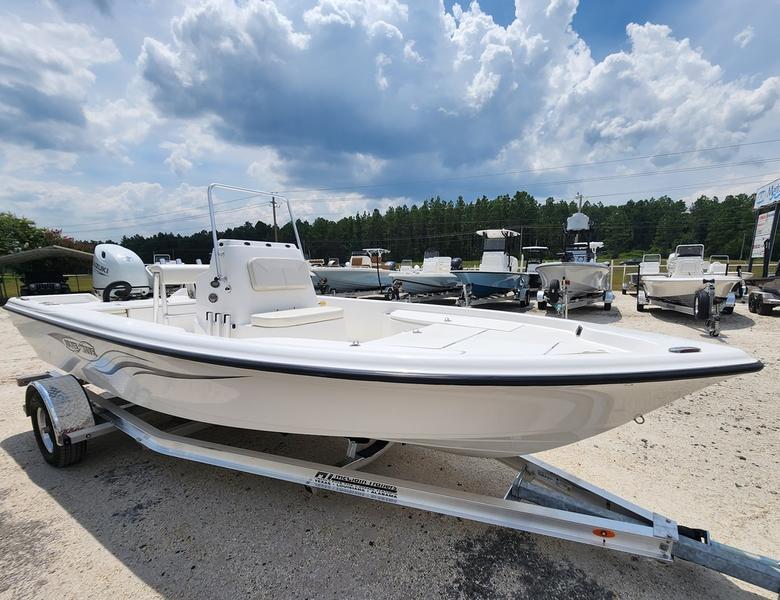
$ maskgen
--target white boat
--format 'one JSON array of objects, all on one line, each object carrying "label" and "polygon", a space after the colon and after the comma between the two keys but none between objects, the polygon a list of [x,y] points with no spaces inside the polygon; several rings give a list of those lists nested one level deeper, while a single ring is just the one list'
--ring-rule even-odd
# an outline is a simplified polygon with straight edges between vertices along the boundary
[{"label": "white boat", "polygon": [[630,266],[637,266],[637,271],[628,275],[627,279],[625,274],[626,272],[624,267],[624,280],[622,286],[622,293],[625,295],[631,290],[637,291],[639,278],[643,276],[652,275],[657,275],[661,273],[661,255],[656,253],[643,254],[641,261],[634,259],[625,261],[621,264],[625,267]]},{"label": "white boat", "polygon": [[[157,265],[152,299],[104,303],[88,294],[15,298],[5,304],[14,324],[43,361],[130,402],[166,414],[201,422],[247,429],[403,442],[480,456],[514,456],[558,447],[607,431],[703,387],[731,376],[761,370],[761,363],[739,349],[651,333],[507,312],[477,314],[467,308],[420,305],[399,308],[398,303],[316,296],[310,281],[310,267],[295,244],[217,239],[212,218],[214,245],[211,264],[195,277],[195,298],[183,293],[165,298],[166,272],[177,265]],[[193,272],[178,270],[173,279],[179,283]]]},{"label": "white boat", "polygon": [[728,273],[728,256],[714,256],[707,262],[704,258],[704,246],[700,244],[685,244],[676,246],[675,252],[670,254],[667,263],[667,270],[665,274],[643,275],[638,279],[648,299],[659,300],[680,306],[693,308],[698,293],[703,292],[710,283],[714,286],[715,303],[722,303],[739,283],[742,279],[737,275]]},{"label": "white boat", "polygon": [[537,293],[538,307],[544,309],[549,304],[560,311],[565,302],[567,310],[596,302],[603,301],[606,311],[612,307],[612,293],[610,289],[610,273],[609,264],[597,262],[597,251],[604,246],[603,242],[593,241],[593,220],[579,210],[566,220],[564,232],[566,237],[563,257],[561,261],[543,263],[535,268],[541,279],[541,290]]},{"label": "white boat", "polygon": [[544,262],[544,258],[549,249],[547,246],[522,246],[524,262],[524,267],[523,272],[528,275],[528,286],[531,291],[537,291],[541,285],[541,278],[537,271],[537,267]]},{"label": "white boat", "polygon": [[336,266],[311,266],[311,272],[315,274],[319,281],[315,282],[312,277],[315,287],[327,287],[330,291],[339,292],[361,291],[381,289],[389,286],[393,283],[390,277],[391,271],[381,267],[381,255],[388,254],[389,250],[378,248],[367,248],[360,253],[352,256],[349,262],[344,267]]},{"label": "white boat", "polygon": [[510,292],[514,292],[517,298],[527,303],[526,298],[528,294],[528,276],[518,270],[518,261],[511,253],[513,240],[521,235],[517,232],[505,229],[478,230],[475,234],[483,238],[483,251],[480,264],[478,269],[471,269],[453,270],[452,272],[462,283],[466,285],[469,296],[478,299],[505,295]]},{"label": "white boat", "polygon": [[403,290],[413,295],[439,293],[457,288],[460,280],[451,273],[451,257],[440,257],[436,251],[427,251],[421,268],[416,268],[411,261],[403,260],[399,271],[394,271],[389,274],[392,281],[400,284]]}]

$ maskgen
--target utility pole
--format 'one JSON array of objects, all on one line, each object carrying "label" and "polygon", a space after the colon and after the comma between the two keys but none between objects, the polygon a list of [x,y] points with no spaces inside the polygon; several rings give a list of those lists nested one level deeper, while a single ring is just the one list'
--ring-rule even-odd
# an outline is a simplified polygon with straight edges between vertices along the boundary
[{"label": "utility pole", "polygon": [[275,242],[278,242],[278,230],[276,212],[276,202],[275,197],[272,196],[272,201],[271,201],[273,216],[273,222],[274,238]]}]

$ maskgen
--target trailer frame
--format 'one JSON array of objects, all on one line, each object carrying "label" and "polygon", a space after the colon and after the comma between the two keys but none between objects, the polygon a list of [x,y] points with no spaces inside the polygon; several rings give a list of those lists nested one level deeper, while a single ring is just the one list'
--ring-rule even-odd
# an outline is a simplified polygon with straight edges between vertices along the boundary
[{"label": "trailer frame", "polygon": [[[36,435],[48,435],[51,442],[65,448],[82,450],[68,454],[77,461],[84,457],[87,441],[119,430],[145,447],[164,455],[300,484],[311,490],[322,489],[590,545],[664,561],[680,559],[695,563],[775,592],[780,592],[780,563],[773,559],[752,554],[713,541],[705,530],[680,526],[673,520],[632,503],[530,455],[496,459],[515,471],[504,497],[496,497],[358,471],[386,451],[393,444],[379,440],[348,440],[344,460],[336,464],[311,462],[188,437],[212,424],[177,419],[168,430],[151,423],[149,417],[161,414],[118,398],[70,375],[49,371],[16,378],[19,386],[27,386],[24,406],[25,414],[31,416]],[[44,422],[34,415],[43,405],[50,418]],[[66,415],[80,415],[79,419],[68,419]],[[44,395],[57,401],[44,401]]]}]

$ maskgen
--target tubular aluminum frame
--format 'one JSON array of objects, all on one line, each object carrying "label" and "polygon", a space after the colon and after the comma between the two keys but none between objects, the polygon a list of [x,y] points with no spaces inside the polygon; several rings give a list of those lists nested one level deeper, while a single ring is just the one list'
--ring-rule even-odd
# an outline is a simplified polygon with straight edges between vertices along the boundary
[{"label": "tubular aluminum frame", "polygon": [[213,190],[218,189],[248,193],[257,196],[261,196],[270,197],[275,200],[284,202],[287,206],[298,249],[303,253],[303,248],[289,199],[276,193],[240,187],[217,183],[211,183],[207,189],[207,194],[209,214],[213,246],[213,258],[217,275],[221,280],[223,277],[221,266],[221,261],[218,250],[218,234],[213,199]]},{"label": "tubular aluminum frame", "polygon": [[[773,559],[752,554],[712,541],[707,531],[679,526],[675,521],[641,507],[531,456],[499,459],[501,463],[515,470],[516,474],[504,498],[499,498],[357,471],[387,450],[392,444],[376,441],[357,451],[357,441],[349,441],[346,465],[337,466],[289,458],[186,437],[210,424],[188,421],[164,432],[143,419],[146,413],[129,412],[136,406],[104,393],[97,393],[88,387],[82,388],[95,414],[105,422],[77,431],[69,431],[58,443],[81,441],[118,429],[153,451],[170,456],[318,488],[548,536],[667,561],[677,558],[695,563],[776,592],[780,592],[780,563]],[[18,385],[33,385],[48,377],[59,377],[59,372],[51,372],[17,378]]]}]

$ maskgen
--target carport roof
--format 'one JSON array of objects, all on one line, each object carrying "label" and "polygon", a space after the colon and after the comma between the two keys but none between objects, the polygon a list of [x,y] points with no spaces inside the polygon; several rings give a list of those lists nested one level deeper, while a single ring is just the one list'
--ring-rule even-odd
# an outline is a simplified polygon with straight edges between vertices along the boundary
[{"label": "carport roof", "polygon": [[91,253],[55,245],[38,248],[0,256],[0,268],[48,258],[67,258],[91,263],[93,259],[93,255]]}]

